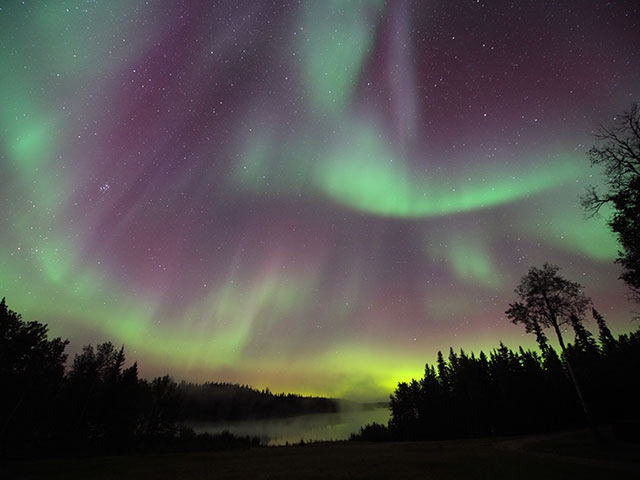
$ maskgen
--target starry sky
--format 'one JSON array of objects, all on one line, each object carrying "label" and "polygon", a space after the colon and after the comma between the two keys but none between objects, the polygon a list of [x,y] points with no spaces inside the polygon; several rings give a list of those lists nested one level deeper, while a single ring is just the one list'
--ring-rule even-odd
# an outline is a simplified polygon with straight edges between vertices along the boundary
[{"label": "starry sky", "polygon": [[636,1],[377,0],[223,1],[8,1],[0,5],[0,296],[26,319],[48,323],[52,335],[70,339],[69,354],[105,340],[124,345],[128,360],[137,360],[142,377],[169,373],[178,380],[235,382],[278,391],[384,400],[398,382],[420,377],[439,349],[491,350],[501,341],[512,347],[535,345],[534,339],[504,317],[515,287],[530,266],[550,262],[560,265],[565,276],[582,284],[615,333],[632,331],[631,310],[615,259],[618,247],[603,218],[586,219],[578,203],[585,186],[603,181],[599,171],[590,167],[586,154],[598,125],[608,124],[640,97],[640,7]]}]

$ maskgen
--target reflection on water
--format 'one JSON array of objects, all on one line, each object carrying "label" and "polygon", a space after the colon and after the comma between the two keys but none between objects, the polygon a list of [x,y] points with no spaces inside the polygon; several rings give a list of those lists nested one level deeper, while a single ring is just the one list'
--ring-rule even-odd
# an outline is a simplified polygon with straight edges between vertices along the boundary
[{"label": "reflection on water", "polygon": [[261,420],[226,422],[191,422],[187,424],[197,433],[204,433],[217,434],[227,431],[236,436],[242,436],[259,437],[263,445],[278,445],[293,444],[301,442],[344,440],[348,439],[351,433],[358,432],[362,426],[372,423],[387,424],[390,417],[390,412],[388,408],[377,408],[368,410],[304,415],[295,417]]}]

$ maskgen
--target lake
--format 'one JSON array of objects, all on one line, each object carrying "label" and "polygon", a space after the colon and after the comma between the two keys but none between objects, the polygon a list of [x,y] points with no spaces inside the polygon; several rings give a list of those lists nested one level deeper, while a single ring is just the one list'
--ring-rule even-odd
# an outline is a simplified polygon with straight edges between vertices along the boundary
[{"label": "lake", "polygon": [[333,413],[311,414],[292,417],[245,421],[213,422],[188,422],[187,426],[191,427],[197,433],[204,433],[217,434],[227,431],[236,436],[247,436],[260,438],[261,444],[273,446],[306,442],[348,440],[351,433],[358,433],[361,427],[371,423],[386,424],[390,418],[390,410],[386,407],[378,407],[373,409],[348,411]]}]

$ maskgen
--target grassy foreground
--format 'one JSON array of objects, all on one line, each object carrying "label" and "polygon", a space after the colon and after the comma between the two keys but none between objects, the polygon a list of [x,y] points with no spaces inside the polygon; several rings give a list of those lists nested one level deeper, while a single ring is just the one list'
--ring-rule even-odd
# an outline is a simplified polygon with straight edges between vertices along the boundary
[{"label": "grassy foreground", "polygon": [[311,444],[286,447],[259,447],[243,450],[220,452],[45,460],[23,464],[4,465],[12,470],[11,478],[48,479],[194,479],[411,479],[416,478],[433,480],[444,479],[527,479],[546,480],[576,478],[583,480],[640,478],[640,445],[609,443],[602,447],[594,447],[586,433],[540,439],[469,440],[459,441],[412,443],[370,443],[344,442]]}]

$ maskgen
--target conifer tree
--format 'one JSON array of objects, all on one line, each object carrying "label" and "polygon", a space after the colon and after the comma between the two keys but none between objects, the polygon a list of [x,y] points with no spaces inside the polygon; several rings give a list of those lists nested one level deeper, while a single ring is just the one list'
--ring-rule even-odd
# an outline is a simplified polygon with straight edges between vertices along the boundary
[{"label": "conifer tree", "polygon": [[615,340],[609,328],[608,327],[604,318],[595,308],[592,308],[592,315],[596,322],[598,326],[599,332],[599,341],[602,347],[605,352],[610,351],[615,344]]}]

